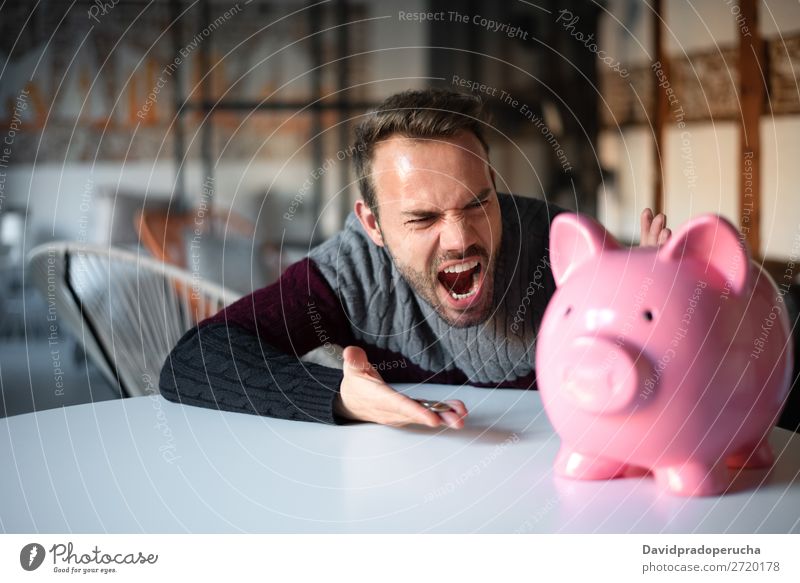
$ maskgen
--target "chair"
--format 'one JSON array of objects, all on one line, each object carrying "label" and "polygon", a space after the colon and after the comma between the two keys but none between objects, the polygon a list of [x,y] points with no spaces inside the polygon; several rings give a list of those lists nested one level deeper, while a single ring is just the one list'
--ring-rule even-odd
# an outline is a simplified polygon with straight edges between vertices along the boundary
[{"label": "chair", "polygon": [[199,321],[213,314],[241,296],[237,293],[201,279],[197,275],[135,252],[107,247],[66,242],[55,242],[38,246],[28,254],[29,276],[46,300],[48,316],[56,326],[66,324],[82,344],[87,354],[111,382],[118,383],[127,397],[156,393],[160,369],[168,354],[182,335]]}]

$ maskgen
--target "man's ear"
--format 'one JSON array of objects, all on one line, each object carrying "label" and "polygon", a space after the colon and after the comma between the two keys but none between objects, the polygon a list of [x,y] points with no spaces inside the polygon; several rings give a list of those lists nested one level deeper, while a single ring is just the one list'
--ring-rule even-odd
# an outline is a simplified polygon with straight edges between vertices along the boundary
[{"label": "man's ear", "polygon": [[362,200],[358,199],[355,204],[354,211],[364,229],[372,241],[378,246],[383,247],[384,243],[376,215],[372,211],[366,203]]}]

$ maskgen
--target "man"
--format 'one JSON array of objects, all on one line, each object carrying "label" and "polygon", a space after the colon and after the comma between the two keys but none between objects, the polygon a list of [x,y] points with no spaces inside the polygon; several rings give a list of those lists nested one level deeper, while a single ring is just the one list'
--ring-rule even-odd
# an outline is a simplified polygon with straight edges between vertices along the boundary
[{"label": "man", "polygon": [[[534,351],[536,334],[545,308],[555,289],[548,258],[549,226],[558,209],[543,201],[496,193],[479,98],[445,90],[408,91],[389,98],[357,127],[353,153],[361,195],[342,232],[287,269],[278,282],[236,302],[186,334],[171,353],[162,370],[160,388],[165,398],[183,403],[285,418],[332,423],[360,420],[393,425],[416,424],[462,428],[467,411],[461,400],[446,400],[452,410],[436,413],[390,388],[389,382],[429,382],[486,387],[534,388]],[[665,216],[642,213],[642,245],[662,244],[669,236]],[[343,346],[342,369],[299,361],[301,356],[317,348],[336,356],[335,346]]]}]

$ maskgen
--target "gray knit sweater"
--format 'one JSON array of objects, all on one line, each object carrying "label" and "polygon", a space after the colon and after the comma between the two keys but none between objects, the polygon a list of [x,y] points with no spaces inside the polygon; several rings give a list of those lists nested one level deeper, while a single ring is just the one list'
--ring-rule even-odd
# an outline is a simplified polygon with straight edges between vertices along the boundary
[{"label": "gray knit sweater", "polygon": [[501,248],[495,276],[495,308],[490,318],[481,324],[465,328],[452,327],[439,317],[431,306],[417,296],[395,267],[385,249],[372,243],[355,216],[349,215],[342,233],[313,250],[310,256],[331,288],[337,291],[356,341],[403,355],[415,365],[429,371],[461,370],[472,384],[497,384],[531,375],[534,367],[534,348],[537,329],[548,300],[554,291],[547,250],[550,223],[555,210],[539,200],[520,198],[500,194],[499,198],[503,226]]}]

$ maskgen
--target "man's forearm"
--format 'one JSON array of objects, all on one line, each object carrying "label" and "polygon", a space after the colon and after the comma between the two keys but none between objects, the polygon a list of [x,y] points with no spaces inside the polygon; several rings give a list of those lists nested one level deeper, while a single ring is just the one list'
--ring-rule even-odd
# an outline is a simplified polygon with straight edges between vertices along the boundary
[{"label": "man's forearm", "polygon": [[342,370],[301,362],[298,356],[280,352],[238,326],[214,323],[194,328],[184,336],[170,354],[161,372],[160,387],[162,395],[169,400],[190,405],[289,419],[330,423],[338,423],[344,421],[334,412],[334,405],[342,380]]}]

